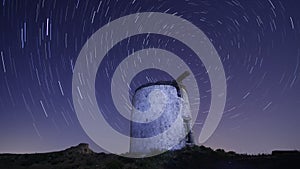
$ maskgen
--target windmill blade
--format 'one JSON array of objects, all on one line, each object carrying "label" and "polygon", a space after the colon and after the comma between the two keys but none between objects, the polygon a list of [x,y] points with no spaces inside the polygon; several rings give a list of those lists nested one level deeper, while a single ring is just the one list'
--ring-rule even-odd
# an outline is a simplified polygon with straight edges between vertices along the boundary
[{"label": "windmill blade", "polygon": [[190,72],[188,71],[186,71],[180,75],[176,80],[179,85],[184,79],[190,75]]}]

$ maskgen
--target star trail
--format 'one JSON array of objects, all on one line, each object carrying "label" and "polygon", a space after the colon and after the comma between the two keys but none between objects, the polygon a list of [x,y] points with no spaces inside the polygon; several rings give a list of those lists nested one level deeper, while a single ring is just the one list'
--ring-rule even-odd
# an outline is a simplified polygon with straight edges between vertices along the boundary
[{"label": "star trail", "polygon": [[[300,2],[296,0],[178,0],[70,0],[66,1],[52,0],[1,0],[0,13],[0,152],[42,152],[62,149],[83,142],[88,142],[95,151],[103,151],[85,133],[78,122],[72,100],[72,79],[75,63],[81,49],[87,40],[100,28],[111,21],[126,15],[142,12],[157,12],[166,13],[181,17],[189,21],[201,29],[209,38],[217,50],[225,70],[227,85],[227,100],[222,120],[214,134],[204,145],[244,153],[269,153],[275,149],[300,149],[300,136],[299,131],[300,107],[300,14],[298,10]],[[194,130],[196,135],[200,133],[210,105],[210,83],[206,71],[201,64],[193,59],[195,54],[185,45],[174,39],[154,34],[142,34],[125,39],[117,44],[107,55],[113,56],[106,60],[105,65],[107,69],[98,70],[102,75],[97,76],[96,85],[97,97],[102,98],[101,91],[105,86],[102,76],[109,76],[109,69],[115,68],[120,61],[121,56],[125,57],[138,50],[149,48],[158,48],[165,49],[186,58],[184,62],[200,69],[196,77],[201,84],[200,91],[201,106]],[[131,85],[137,87],[144,82],[152,82],[158,80],[168,80],[169,76],[150,71],[139,75]],[[120,131],[122,130],[122,121],[111,114],[111,125]],[[111,110],[111,104],[99,103],[102,109]],[[104,43],[110,43],[111,37],[104,37]],[[76,89],[81,93],[80,87]]]}]

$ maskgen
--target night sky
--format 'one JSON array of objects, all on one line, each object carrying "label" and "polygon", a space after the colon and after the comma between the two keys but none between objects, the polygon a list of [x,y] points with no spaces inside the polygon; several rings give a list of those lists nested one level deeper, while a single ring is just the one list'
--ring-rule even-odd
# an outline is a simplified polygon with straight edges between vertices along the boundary
[{"label": "night sky", "polygon": [[[21,153],[41,152],[59,150],[84,142],[89,143],[95,151],[103,150],[89,138],[80,125],[74,109],[72,97],[72,79],[75,63],[81,49],[89,37],[107,23],[120,17],[139,12],[159,12],[171,14],[182,17],[197,26],[207,35],[217,51],[223,64],[227,80],[227,99],[223,117],[216,131],[204,145],[249,154],[268,153],[275,149],[300,149],[300,19],[300,2],[296,0],[140,0],[103,0],[1,0],[0,11],[0,152]],[[201,65],[201,61],[195,61],[194,52],[178,40],[165,36],[154,34],[149,35],[141,34],[121,41],[109,51],[106,58],[98,71],[96,82],[96,92],[99,106],[107,110],[107,121],[117,130],[124,133],[121,120],[114,120],[118,114],[109,100],[100,102],[101,98],[106,98],[103,92],[110,85],[105,77],[104,70],[114,70],[121,61],[127,56],[138,50],[150,48],[158,48],[168,50],[182,58],[187,64],[199,71],[196,77],[198,82],[201,100],[201,106],[194,130],[196,137],[200,132],[210,106],[210,83],[205,69]],[[137,75],[131,84],[132,89],[131,93],[142,84],[159,80],[173,80],[167,73],[156,70],[148,70]]]}]

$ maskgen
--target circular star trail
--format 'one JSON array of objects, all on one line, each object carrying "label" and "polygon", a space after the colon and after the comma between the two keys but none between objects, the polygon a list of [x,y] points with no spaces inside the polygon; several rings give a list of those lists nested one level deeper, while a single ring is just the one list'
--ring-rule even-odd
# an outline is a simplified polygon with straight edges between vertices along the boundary
[{"label": "circular star trail", "polygon": [[[247,153],[255,153],[270,152],[274,149],[300,149],[299,121],[300,87],[300,15],[298,11],[300,4],[297,0],[214,0],[210,1],[202,0],[184,0],[180,1],[166,0],[153,0],[149,1],[135,0],[124,1],[120,0],[92,0],[88,1],[78,0],[63,1],[55,0],[0,0],[0,152],[41,152],[61,149],[82,142],[88,142],[94,150],[101,151],[88,137],[82,129],[77,119],[72,100],[72,79],[74,67],[80,51],[88,38],[100,28],[109,22],[126,15],[142,12],[158,12],[171,14],[186,19],[201,29],[209,38],[215,47],[223,64],[227,81],[227,100],[223,117],[219,126],[214,134],[204,145]],[[139,35],[127,39],[117,44],[108,54],[112,56],[107,62],[107,67],[112,69],[116,67],[119,60],[118,56],[126,56],[138,50],[149,48],[162,48],[187,58],[186,63],[193,63],[199,67],[199,71],[196,77],[201,83],[201,106],[194,130],[198,137],[209,110],[211,96],[210,83],[207,73],[201,62],[196,62],[192,59],[194,54],[188,47],[176,40],[157,35]],[[145,82],[151,82],[162,79],[168,79],[168,76],[157,76],[149,71],[139,78],[135,78],[136,87]],[[117,120],[111,120],[111,124],[119,125]],[[101,92],[101,84],[95,89]],[[108,104],[104,109],[111,109]],[[101,83],[101,77],[97,83]]]}]

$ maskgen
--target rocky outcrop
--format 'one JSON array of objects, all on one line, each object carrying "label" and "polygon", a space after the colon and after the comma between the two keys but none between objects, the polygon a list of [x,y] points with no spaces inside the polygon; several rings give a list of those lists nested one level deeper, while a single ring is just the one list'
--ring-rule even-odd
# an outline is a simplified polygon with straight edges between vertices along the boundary
[{"label": "rocky outcrop", "polygon": [[84,143],[80,143],[79,145],[66,149],[66,152],[69,154],[77,153],[78,154],[93,154],[94,152],[90,149],[88,144]]}]

